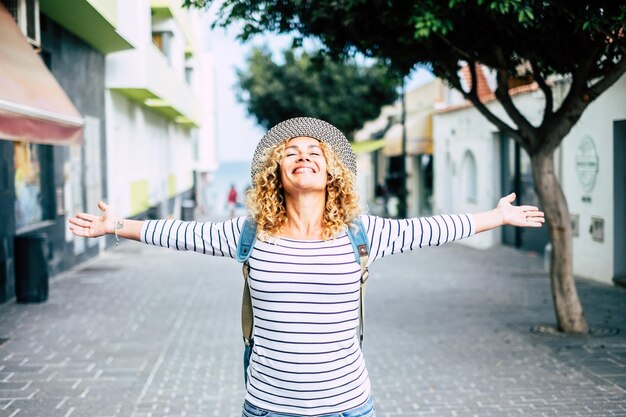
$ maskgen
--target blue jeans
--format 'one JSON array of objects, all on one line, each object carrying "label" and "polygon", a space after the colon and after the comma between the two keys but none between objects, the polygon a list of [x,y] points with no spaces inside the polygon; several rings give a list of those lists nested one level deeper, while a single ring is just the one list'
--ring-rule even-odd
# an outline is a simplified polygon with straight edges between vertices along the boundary
[{"label": "blue jeans", "polygon": [[[373,399],[369,398],[364,404],[355,408],[339,413],[322,415],[324,417],[376,417]],[[244,403],[242,417],[298,417],[298,415],[288,414],[273,412],[259,408],[246,401]]]}]

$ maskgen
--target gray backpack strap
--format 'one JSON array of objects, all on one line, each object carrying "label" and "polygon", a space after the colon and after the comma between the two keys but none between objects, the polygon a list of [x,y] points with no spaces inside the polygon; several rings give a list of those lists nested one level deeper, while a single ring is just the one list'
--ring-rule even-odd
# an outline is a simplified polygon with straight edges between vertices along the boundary
[{"label": "gray backpack strap", "polygon": [[244,278],[244,286],[242,298],[241,320],[242,324],[242,331],[244,342],[248,348],[251,344],[253,329],[253,313],[249,286],[248,281],[250,267],[248,261],[254,244],[256,240],[257,225],[253,218],[250,216],[245,220],[237,246],[236,260],[243,263],[242,269]]},{"label": "gray backpack strap", "polygon": [[237,244],[236,259],[237,261],[242,263],[246,262],[250,256],[252,248],[256,240],[256,236],[257,226],[255,221],[253,217],[248,216],[245,221]]},{"label": "gray backpack strap", "polygon": [[364,327],[365,305],[364,300],[367,280],[369,275],[367,265],[369,258],[369,249],[367,233],[361,219],[356,219],[348,228],[347,234],[352,244],[356,260],[360,264],[361,268],[360,300],[359,319],[359,340],[360,346],[362,349],[364,336]]}]

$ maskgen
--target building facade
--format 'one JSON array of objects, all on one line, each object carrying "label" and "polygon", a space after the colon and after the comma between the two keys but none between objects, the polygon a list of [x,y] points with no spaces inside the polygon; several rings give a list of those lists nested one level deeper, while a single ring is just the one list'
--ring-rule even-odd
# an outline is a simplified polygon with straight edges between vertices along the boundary
[{"label": "building facade", "polygon": [[[575,275],[608,283],[621,281],[626,275],[626,206],[624,202],[626,175],[626,76],[622,78],[589,106],[555,153],[556,173],[567,199],[574,231],[573,262]],[[461,102],[455,92],[449,91],[445,108],[435,114],[433,135],[435,165],[434,208],[435,212],[465,212],[484,211],[493,208],[500,197],[514,191],[519,195],[516,204],[541,205],[535,193],[529,158],[510,138],[504,137],[471,105]],[[542,254],[549,241],[548,229],[505,228],[487,232],[461,243],[480,248],[486,248],[503,243]],[[530,84],[513,95],[515,106],[533,123],[538,124],[544,104],[543,96]],[[557,107],[567,91],[568,79],[555,81],[553,89]],[[492,99],[486,106],[504,120],[509,121],[496,101]]]},{"label": "building facade", "polygon": [[214,124],[211,111],[207,107],[207,100],[211,95],[207,87],[211,85],[210,59],[199,44],[199,39],[194,30],[198,23],[197,17],[181,9],[179,1],[136,1],[126,7],[124,18],[129,25],[127,34],[135,48],[107,55],[106,68],[107,144],[107,178],[109,202],[125,217],[140,217],[148,214],[152,217],[184,217],[182,207],[191,205],[190,201],[194,199],[198,173],[209,171],[212,167],[215,154],[206,144],[214,142],[211,128]]},{"label": "building facade", "polygon": [[[190,214],[194,204],[196,176],[215,168],[211,102],[211,59],[201,48],[193,14],[182,10],[177,2],[148,1],[84,0],[69,2],[65,0],[28,1],[24,0],[1,0],[0,16],[4,18],[0,32],[0,53],[13,71],[0,71],[0,86],[7,86],[0,93],[0,212],[4,220],[0,226],[0,302],[16,296],[16,284],[21,278],[20,264],[30,263],[33,269],[36,250],[42,260],[36,267],[52,276],[98,254],[112,243],[112,239],[91,240],[74,237],[67,228],[67,218],[78,212],[97,212],[97,200],[102,199],[116,206],[121,216],[138,218],[152,215],[181,217]],[[19,243],[39,238],[40,247]]]},{"label": "building facade", "polygon": [[[353,147],[358,156],[359,170],[359,186],[364,202],[372,213],[396,217],[399,212],[398,206],[401,194],[406,192],[407,216],[412,217],[432,214],[433,159],[432,122],[433,114],[442,101],[444,89],[441,81],[436,79],[408,91],[402,98],[392,105],[383,107],[378,118],[368,122],[356,133]],[[405,112],[403,127],[402,119],[403,101]]]}]

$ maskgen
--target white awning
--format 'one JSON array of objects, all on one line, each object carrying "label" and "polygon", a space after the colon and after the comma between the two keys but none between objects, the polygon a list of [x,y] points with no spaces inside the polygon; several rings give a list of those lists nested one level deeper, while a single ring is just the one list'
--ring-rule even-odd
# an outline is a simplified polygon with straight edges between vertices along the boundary
[{"label": "white awning", "polygon": [[[432,154],[432,110],[424,110],[413,115],[407,119],[407,138],[406,151],[407,155]],[[384,137],[385,143],[383,150],[384,156],[398,156],[402,154],[402,125],[399,123],[392,126],[386,133]]]},{"label": "white awning", "polygon": [[14,140],[59,145],[72,145],[82,143],[83,128],[84,122],[82,117],[42,60],[28,43],[10,14],[0,2],[0,139]]}]

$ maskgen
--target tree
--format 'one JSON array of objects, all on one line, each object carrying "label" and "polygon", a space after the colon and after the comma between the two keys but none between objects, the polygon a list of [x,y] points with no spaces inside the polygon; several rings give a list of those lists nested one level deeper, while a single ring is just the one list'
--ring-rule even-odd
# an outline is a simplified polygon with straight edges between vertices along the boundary
[{"label": "tree", "polygon": [[[423,0],[415,2],[396,0],[315,0],[223,0],[217,23],[223,25],[243,21],[242,40],[262,31],[293,32],[320,39],[329,51],[339,54],[350,54],[357,51],[369,56],[382,58],[405,75],[417,65],[424,65],[471,101],[478,110],[503,133],[513,138],[530,156],[536,189],[547,218],[553,248],[550,277],[557,323],[560,330],[569,333],[586,333],[588,328],[573,280],[572,232],[566,199],[555,175],[553,153],[590,104],[619,79],[626,72],[625,41],[626,6],[623,1],[605,0],[572,1],[568,0]],[[533,125],[516,107],[509,93],[509,82],[516,79],[533,80],[543,94],[545,103],[540,124]],[[485,65],[497,73],[496,97],[512,122],[497,117],[479,98],[477,92],[476,71],[477,65]],[[557,75],[569,79],[569,89],[561,102],[557,104],[550,84]],[[465,91],[459,75],[460,65],[469,65],[473,85]],[[206,5],[211,0],[186,0],[187,4]]]},{"label": "tree", "polygon": [[358,64],[353,58],[333,59],[327,54],[323,54],[318,51],[297,53],[291,48],[284,51],[282,63],[277,63],[273,61],[271,52],[265,48],[254,48],[247,61],[247,68],[238,70],[240,100],[246,104],[248,113],[256,118],[259,124],[268,129],[272,126],[291,117],[306,116],[318,117],[331,123],[349,135],[362,126],[364,122],[377,116],[382,106],[392,103],[397,97],[397,90],[400,78],[384,66],[374,62],[370,65]]}]

